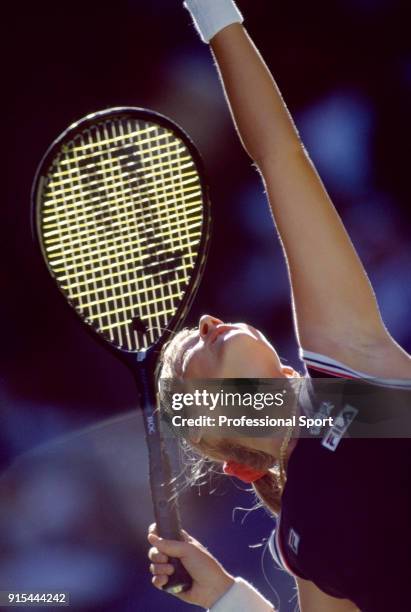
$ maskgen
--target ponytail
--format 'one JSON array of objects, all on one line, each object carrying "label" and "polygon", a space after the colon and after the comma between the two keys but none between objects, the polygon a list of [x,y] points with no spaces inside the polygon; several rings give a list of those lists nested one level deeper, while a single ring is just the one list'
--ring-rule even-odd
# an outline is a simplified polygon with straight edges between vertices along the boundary
[{"label": "ponytail", "polygon": [[190,446],[199,451],[204,455],[211,459],[222,462],[228,459],[248,466],[256,470],[266,471],[265,475],[253,482],[252,486],[260,502],[275,516],[279,514],[281,507],[281,499],[282,489],[279,482],[279,476],[277,467],[272,467],[275,463],[275,458],[269,454],[262,451],[254,450],[236,443],[229,439],[214,440],[212,444],[202,439],[197,443],[190,442]]}]

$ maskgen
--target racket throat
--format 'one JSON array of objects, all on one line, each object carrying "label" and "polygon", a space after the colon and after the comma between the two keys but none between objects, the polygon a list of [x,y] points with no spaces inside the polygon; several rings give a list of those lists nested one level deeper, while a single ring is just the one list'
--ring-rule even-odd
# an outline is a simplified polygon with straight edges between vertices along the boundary
[{"label": "racket throat", "polygon": [[144,362],[147,358],[147,349],[144,348],[139,351],[138,352],[136,356],[136,361],[140,363]]}]

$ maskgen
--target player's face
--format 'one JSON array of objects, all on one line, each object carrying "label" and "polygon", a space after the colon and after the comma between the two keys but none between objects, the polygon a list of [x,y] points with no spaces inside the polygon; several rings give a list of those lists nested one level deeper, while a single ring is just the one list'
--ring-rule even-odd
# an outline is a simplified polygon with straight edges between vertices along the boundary
[{"label": "player's face", "polygon": [[287,368],[282,365],[275,350],[262,333],[250,325],[243,323],[225,323],[218,318],[207,315],[203,315],[200,319],[198,327],[184,342],[180,348],[181,370],[184,379],[217,378],[265,378],[278,377],[290,375]]},{"label": "player's face", "polygon": [[[200,318],[198,327],[183,342],[179,349],[178,358],[183,379],[234,378],[270,378],[291,377],[297,374],[292,368],[282,365],[275,350],[262,333],[250,325],[243,323],[226,323],[215,317],[206,314]],[[205,435],[201,428],[194,428],[190,433],[189,441],[203,454],[214,460],[223,460],[231,458],[223,452],[214,452],[221,444],[221,438]],[[230,438],[230,443],[244,448],[264,452],[269,456],[278,456],[279,438],[252,438],[242,437],[240,438]],[[197,445],[201,442],[207,442],[207,449]],[[215,449],[212,453],[209,448]]]}]

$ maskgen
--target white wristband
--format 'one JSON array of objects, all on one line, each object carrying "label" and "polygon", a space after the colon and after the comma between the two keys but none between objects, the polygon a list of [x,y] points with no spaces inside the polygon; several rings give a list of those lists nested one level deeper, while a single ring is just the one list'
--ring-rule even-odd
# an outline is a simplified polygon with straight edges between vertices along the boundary
[{"label": "white wristband", "polygon": [[243,610],[257,612],[274,612],[274,606],[266,599],[250,584],[238,576],[233,584],[230,588],[207,612],[236,612]]},{"label": "white wristband", "polygon": [[185,8],[190,12],[194,23],[203,41],[207,43],[221,30],[225,27],[233,23],[243,23],[243,17],[233,0],[186,0],[184,3]]}]

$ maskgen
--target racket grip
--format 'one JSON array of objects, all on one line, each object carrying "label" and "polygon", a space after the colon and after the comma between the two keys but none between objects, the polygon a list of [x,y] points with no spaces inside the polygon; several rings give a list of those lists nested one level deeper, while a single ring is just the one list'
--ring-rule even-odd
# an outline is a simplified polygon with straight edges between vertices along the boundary
[{"label": "racket grip", "polygon": [[[163,498],[155,507],[155,514],[157,526],[157,532],[159,536],[165,539],[178,540],[182,540],[180,521],[177,507],[172,502],[166,503]],[[173,594],[177,594],[189,590],[192,585],[192,578],[178,558],[169,558],[168,563],[172,564],[174,568],[174,572],[169,578],[167,583],[162,589]]]},{"label": "racket grip", "polygon": [[[156,408],[156,395],[152,376],[148,376],[147,371],[143,369],[137,379],[141,395],[141,403],[143,410],[147,444],[149,455],[149,474],[154,513],[156,522],[158,535],[164,539],[177,540],[182,540],[180,519],[178,506],[172,481],[172,477],[168,455],[164,450]],[[162,588],[166,591],[175,594],[190,590],[193,580],[178,558],[170,558],[168,562],[174,566],[174,572],[169,578],[167,584]]]}]

